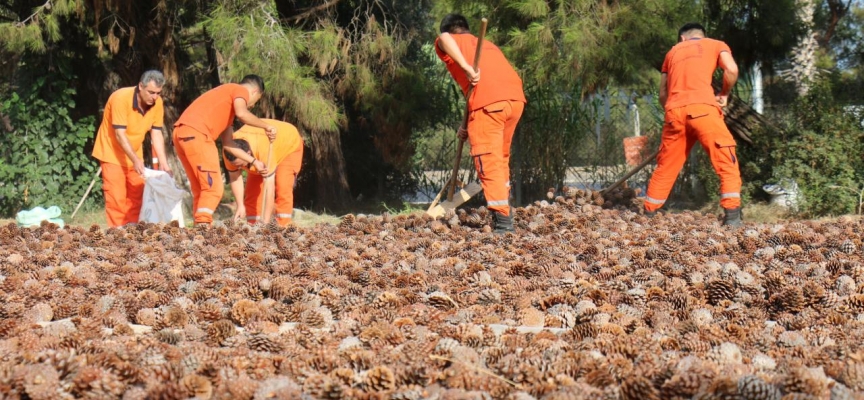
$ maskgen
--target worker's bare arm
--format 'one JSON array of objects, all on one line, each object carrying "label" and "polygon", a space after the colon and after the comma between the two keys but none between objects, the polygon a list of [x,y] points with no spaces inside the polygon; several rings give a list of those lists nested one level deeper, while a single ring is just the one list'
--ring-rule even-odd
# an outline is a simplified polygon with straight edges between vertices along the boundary
[{"label": "worker's bare arm", "polygon": [[728,104],[728,97],[731,92],[731,90],[737,81],[739,72],[737,64],[731,54],[727,51],[720,52],[719,61],[719,65],[722,70],[723,68],[723,84],[721,92],[717,97],[718,102],[722,108]]},{"label": "worker's bare arm", "polygon": [[480,76],[479,68],[476,72],[471,64],[467,62],[464,56],[461,52],[455,40],[450,33],[440,33],[438,44],[439,48],[446,54],[464,70],[469,81],[473,85],[479,84]]},{"label": "worker's bare arm", "polygon": [[233,139],[233,134],[234,132],[233,127],[229,126],[220,136],[222,142],[223,150],[231,154],[235,157],[248,163],[255,167],[257,171],[263,175],[267,175],[267,165],[262,161],[257,159],[248,153],[237,147]]},{"label": "worker's bare arm", "polygon": [[151,141],[157,157],[159,161],[159,169],[166,172],[172,173],[172,171],[167,158],[165,150],[164,136],[161,128],[151,128]]},{"label": "worker's bare arm", "polygon": [[275,139],[276,132],[276,128],[268,124],[256,116],[248,110],[246,101],[241,98],[234,98],[234,109],[236,117],[245,124],[264,129],[271,142]]},{"label": "worker's bare arm", "polygon": [[244,199],[244,183],[241,170],[239,169],[235,171],[229,171],[229,182],[232,193],[234,196],[236,204],[236,209],[234,217],[234,220],[239,220],[245,218],[246,214]]},{"label": "worker's bare arm", "polygon": [[120,128],[115,128],[115,137],[118,142],[126,155],[132,161],[134,170],[140,174],[144,174],[144,165],[143,161],[139,158],[133,149],[126,135],[126,129]]},{"label": "worker's bare arm", "polygon": [[664,108],[668,98],[668,75],[665,73],[661,73],[661,78],[659,88],[659,102]]}]

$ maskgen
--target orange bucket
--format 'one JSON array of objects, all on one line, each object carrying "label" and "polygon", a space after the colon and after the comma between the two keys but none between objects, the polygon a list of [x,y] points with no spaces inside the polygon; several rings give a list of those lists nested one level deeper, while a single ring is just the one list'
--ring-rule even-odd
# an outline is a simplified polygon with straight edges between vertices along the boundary
[{"label": "orange bucket", "polygon": [[627,137],[623,139],[626,164],[630,166],[638,166],[643,160],[643,151],[648,142],[648,136],[636,136],[634,137]]}]

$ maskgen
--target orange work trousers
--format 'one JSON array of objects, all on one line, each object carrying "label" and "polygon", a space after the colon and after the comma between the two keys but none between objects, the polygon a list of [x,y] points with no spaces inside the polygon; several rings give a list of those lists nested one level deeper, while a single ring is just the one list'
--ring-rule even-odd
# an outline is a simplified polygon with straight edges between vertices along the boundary
[{"label": "orange work trousers", "polygon": [[736,144],[730,132],[724,123],[723,114],[718,106],[706,104],[694,104],[666,111],[659,153],[657,157],[657,167],[650,179],[644,205],[646,211],[655,211],[663,206],[694,144],[698,141],[706,151],[716,172],[720,179],[720,203],[723,208],[728,209],[740,207],[740,191],[742,183],[740,176],[738,159],[736,153]]},{"label": "orange work trousers", "polygon": [[128,168],[112,163],[101,162],[103,185],[107,222],[110,227],[116,227],[138,222],[143,201],[144,183],[143,177],[132,168]]},{"label": "orange work trousers", "polygon": [[[277,222],[280,226],[287,226],[293,222],[293,192],[297,177],[301,169],[303,153],[302,143],[298,149],[290,154],[276,167],[275,178],[275,206],[274,215]],[[260,210],[262,204],[264,179],[260,174],[248,173],[244,198],[244,203],[247,214],[247,222],[254,225],[262,216],[264,210]]]},{"label": "orange work trousers", "polygon": [[219,154],[214,140],[208,136],[186,125],[182,125],[174,128],[173,141],[177,154],[183,166],[190,183],[191,190],[193,195],[193,216],[195,224],[204,223],[209,224],[213,222],[213,215],[221,200],[224,192],[224,184],[220,166]]},{"label": "orange work trousers", "polygon": [[469,118],[467,126],[472,158],[479,176],[487,203],[487,208],[506,216],[510,214],[509,198],[510,194],[510,171],[509,162],[512,139],[517,125],[524,109],[524,103],[520,101],[508,101],[496,102],[471,112]]}]

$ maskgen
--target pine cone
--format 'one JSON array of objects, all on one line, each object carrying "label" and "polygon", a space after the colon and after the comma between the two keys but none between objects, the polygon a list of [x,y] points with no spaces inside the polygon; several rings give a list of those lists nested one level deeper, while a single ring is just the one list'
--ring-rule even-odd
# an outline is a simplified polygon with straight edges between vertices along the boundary
[{"label": "pine cone", "polygon": [[733,282],[725,280],[716,279],[709,282],[706,286],[708,297],[708,302],[713,305],[717,305],[724,300],[730,300],[734,298],[735,294],[735,287]]},{"label": "pine cone", "polygon": [[437,308],[446,310],[447,309],[458,307],[458,305],[451,297],[444,293],[439,291],[431,293],[428,297],[428,301],[430,305]]},{"label": "pine cone", "polygon": [[621,385],[621,396],[622,400],[660,400],[660,394],[647,378],[637,375],[633,375],[626,379]]},{"label": "pine cone", "polygon": [[208,336],[211,342],[217,345],[221,344],[224,340],[237,334],[236,328],[233,322],[226,319],[222,319],[211,324],[207,329]]},{"label": "pine cone", "polygon": [[792,286],[785,289],[781,292],[773,295],[768,299],[773,312],[778,313],[786,312],[791,313],[797,313],[804,309],[806,301],[801,288],[796,286]]},{"label": "pine cone", "polygon": [[385,366],[378,366],[366,372],[367,374],[364,380],[364,384],[369,391],[381,391],[392,390],[395,388],[396,382],[394,374],[391,369]]},{"label": "pine cone", "polygon": [[838,380],[854,391],[864,391],[864,363],[849,361],[838,378]]},{"label": "pine cone", "polygon": [[180,384],[186,391],[187,397],[194,397],[202,399],[208,399],[212,397],[213,390],[211,382],[203,376],[197,375],[187,375],[181,379]]},{"label": "pine cone", "polygon": [[737,385],[739,393],[743,399],[762,400],[779,400],[782,395],[778,388],[753,375],[745,375],[738,379]]},{"label": "pine cone", "polygon": [[839,249],[842,252],[846,254],[852,254],[857,250],[857,246],[856,245],[852,240],[846,239],[840,244]]},{"label": "pine cone", "polygon": [[274,353],[279,353],[282,349],[282,345],[268,336],[263,334],[255,334],[248,337],[247,344],[250,349],[258,351],[264,351]]}]

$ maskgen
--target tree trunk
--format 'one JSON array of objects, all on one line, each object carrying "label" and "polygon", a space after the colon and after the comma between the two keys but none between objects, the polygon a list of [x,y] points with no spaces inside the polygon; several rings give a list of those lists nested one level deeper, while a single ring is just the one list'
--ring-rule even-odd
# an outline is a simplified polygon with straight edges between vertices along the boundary
[{"label": "tree trunk", "polygon": [[347,180],[344,158],[341,147],[340,132],[312,132],[311,137],[311,146],[317,184],[315,191],[316,198],[315,203],[318,209],[339,210],[344,210],[349,204],[351,197]]}]

